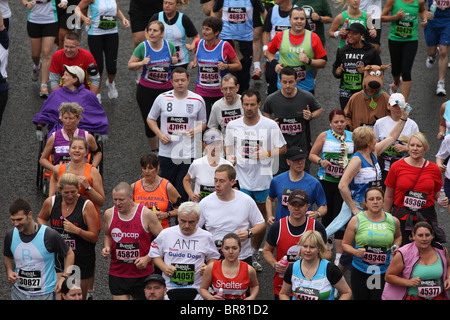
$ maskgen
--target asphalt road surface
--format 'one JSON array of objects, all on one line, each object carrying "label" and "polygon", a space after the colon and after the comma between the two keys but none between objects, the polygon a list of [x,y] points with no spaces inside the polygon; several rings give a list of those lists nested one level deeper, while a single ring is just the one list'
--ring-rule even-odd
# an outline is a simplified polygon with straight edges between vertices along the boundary
[{"label": "asphalt road surface", "polygon": [[[35,186],[35,174],[38,161],[38,144],[35,137],[35,128],[32,122],[34,115],[40,111],[43,101],[39,96],[39,82],[32,82],[30,76],[32,68],[29,42],[26,31],[26,19],[27,11],[19,1],[9,1],[13,16],[10,34],[11,42],[9,53],[8,80],[10,84],[9,99],[0,130],[0,204],[2,212],[0,216],[0,245],[2,249],[4,235],[11,226],[8,210],[10,203],[19,196],[27,198],[31,202],[35,218],[45,199]],[[104,150],[104,171],[103,180],[106,196],[106,203],[102,211],[113,205],[111,192],[113,187],[120,181],[133,182],[140,178],[139,157],[150,151],[144,133],[143,125],[135,98],[135,73],[127,70],[127,63],[132,53],[132,40],[131,31],[120,24],[120,43],[116,84],[119,94],[118,100],[108,100],[106,88],[103,89],[103,105],[109,120],[109,139]],[[428,160],[434,161],[440,143],[436,138],[439,121],[439,106],[448,99],[435,96],[437,77],[437,68],[429,70],[425,67],[426,49],[423,37],[423,28],[419,27],[419,47],[413,71],[413,86],[409,101],[413,109],[410,115],[418,124],[421,131],[426,133],[432,149],[425,155]],[[323,107],[325,113],[318,119],[314,120],[312,127],[313,140],[322,131],[328,129],[327,116],[332,109],[339,108],[338,95],[338,87],[339,81],[332,76],[331,69],[338,43],[336,39],[327,39],[325,48],[328,53],[328,62],[325,69],[319,71],[316,81],[316,97]],[[101,257],[100,252],[102,245],[103,231],[97,243],[96,300],[108,300],[112,298],[109,291],[107,278],[109,262]],[[261,288],[257,299],[273,300],[272,287],[273,268],[264,263],[264,271],[258,274]],[[191,18],[200,33],[204,16],[198,0],[191,0],[191,4],[180,9]],[[2,264],[0,275],[0,300],[10,300],[10,286],[6,280],[6,275]],[[387,41],[388,24],[383,24],[381,57],[384,65],[390,63]],[[450,221],[448,215],[440,215],[439,222],[450,235]],[[258,87],[265,98],[265,81],[252,82],[252,86]],[[392,77],[388,69],[385,78],[384,90],[388,90],[388,84],[392,82]],[[129,2],[120,0],[119,4],[123,12],[127,15]],[[83,33],[82,47],[87,48],[86,33]],[[194,87],[195,72],[192,72],[191,91]],[[315,174],[318,168],[313,164],[311,173]],[[334,16],[339,12],[333,8]],[[326,31],[331,27],[327,24]]]}]

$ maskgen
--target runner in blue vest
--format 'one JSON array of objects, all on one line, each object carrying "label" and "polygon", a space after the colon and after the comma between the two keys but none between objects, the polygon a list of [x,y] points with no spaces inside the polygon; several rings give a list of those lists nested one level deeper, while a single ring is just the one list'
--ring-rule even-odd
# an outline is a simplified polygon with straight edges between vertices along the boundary
[{"label": "runner in blue vest", "polygon": [[[56,296],[56,292],[60,291],[62,281],[72,275],[68,268],[74,265],[74,253],[66,244],[64,240],[58,232],[44,225],[40,225],[34,221],[30,205],[26,199],[20,198],[14,201],[11,205],[9,211],[14,228],[8,231],[4,240],[4,263],[8,282],[12,285],[11,298],[14,300],[55,300]],[[64,271],[61,278],[57,281],[55,266],[55,254],[60,254],[65,257]]]}]

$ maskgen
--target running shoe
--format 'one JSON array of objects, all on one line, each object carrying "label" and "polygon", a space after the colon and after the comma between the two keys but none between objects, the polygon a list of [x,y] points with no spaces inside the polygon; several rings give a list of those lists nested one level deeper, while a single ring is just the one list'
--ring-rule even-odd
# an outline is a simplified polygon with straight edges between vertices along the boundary
[{"label": "running shoe", "polygon": [[39,75],[41,67],[41,62],[38,66],[34,65],[32,71],[31,77],[32,81],[36,82],[37,80],[38,82],[39,76]]},{"label": "running shoe", "polygon": [[260,68],[255,68],[252,74],[251,78],[254,80],[261,80],[261,72]]},{"label": "running shoe", "polygon": [[400,80],[400,83],[396,85],[395,82],[395,81],[391,84],[389,88],[390,88],[389,91],[390,95],[395,94],[393,93],[397,93],[397,91],[402,82],[402,80]]},{"label": "running shoe", "polygon": [[41,84],[40,93],[40,97],[47,98],[49,95],[48,88],[46,84]]},{"label": "running shoe", "polygon": [[257,252],[253,252],[252,255],[252,265],[254,269],[258,272],[262,272],[263,270],[262,266],[260,262],[260,258],[259,251]]},{"label": "running shoe", "polygon": [[445,82],[443,81],[438,81],[437,85],[436,94],[436,95],[441,96],[445,96],[446,94],[445,86]]},{"label": "running shoe", "polygon": [[432,69],[436,61],[436,56],[428,56],[426,60],[426,66],[428,69]]},{"label": "running shoe", "polygon": [[109,91],[108,92],[108,96],[110,99],[114,99],[118,98],[118,93],[115,87],[115,83],[114,81],[111,83],[110,84],[108,80],[106,80],[106,85]]},{"label": "running shoe", "polygon": [[96,94],[96,96],[100,104],[102,103],[101,93],[97,93],[99,94]]}]

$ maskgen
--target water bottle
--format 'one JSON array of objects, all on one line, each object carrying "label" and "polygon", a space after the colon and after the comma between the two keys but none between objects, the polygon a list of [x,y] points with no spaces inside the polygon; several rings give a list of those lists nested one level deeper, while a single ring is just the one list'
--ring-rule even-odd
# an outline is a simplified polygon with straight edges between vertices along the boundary
[{"label": "water bottle", "polygon": [[394,101],[398,104],[401,109],[405,108],[405,111],[410,112],[412,109],[410,105],[406,102],[401,101],[397,100]]},{"label": "water bottle", "polygon": [[[91,26],[92,25],[89,25],[85,24],[85,31],[88,32]],[[91,19],[91,16],[88,16],[89,19]]]},{"label": "water bottle", "polygon": [[[349,26],[349,20],[350,19],[346,18],[342,28],[344,28],[346,31]],[[343,39],[346,39],[347,37],[347,35],[345,35],[340,37]]]},{"label": "water bottle", "polygon": [[221,287],[216,295],[223,298],[224,299],[225,298],[225,294],[223,292],[223,288]]},{"label": "water bottle", "polygon": [[[429,10],[433,15],[433,17],[436,11],[437,7],[436,1],[433,1],[433,2],[430,6]],[[428,20],[430,20],[434,19],[432,18],[430,19]]]},{"label": "water bottle", "polygon": [[[280,261],[279,263],[283,265],[284,266],[290,265],[289,264],[286,254]],[[279,277],[283,278],[284,276],[285,275],[280,273],[279,276]]]},{"label": "water bottle", "polygon": [[439,195],[438,202],[440,206],[439,209],[439,213],[446,213],[447,209],[448,208],[443,207],[441,204],[442,201],[446,196],[445,192],[443,187],[441,187],[440,193]]}]

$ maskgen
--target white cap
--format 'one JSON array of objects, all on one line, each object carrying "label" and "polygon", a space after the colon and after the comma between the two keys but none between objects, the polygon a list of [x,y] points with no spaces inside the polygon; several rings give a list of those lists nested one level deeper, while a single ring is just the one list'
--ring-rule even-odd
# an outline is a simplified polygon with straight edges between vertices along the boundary
[{"label": "white cap", "polygon": [[404,96],[400,93],[395,93],[390,96],[389,101],[388,101],[390,106],[395,106],[393,105],[399,104],[399,106],[403,106],[405,104],[405,100]]},{"label": "white cap", "polygon": [[78,78],[80,83],[84,83],[85,75],[85,73],[83,69],[78,66],[73,66],[63,65],[66,70],[71,74],[77,77]]}]

